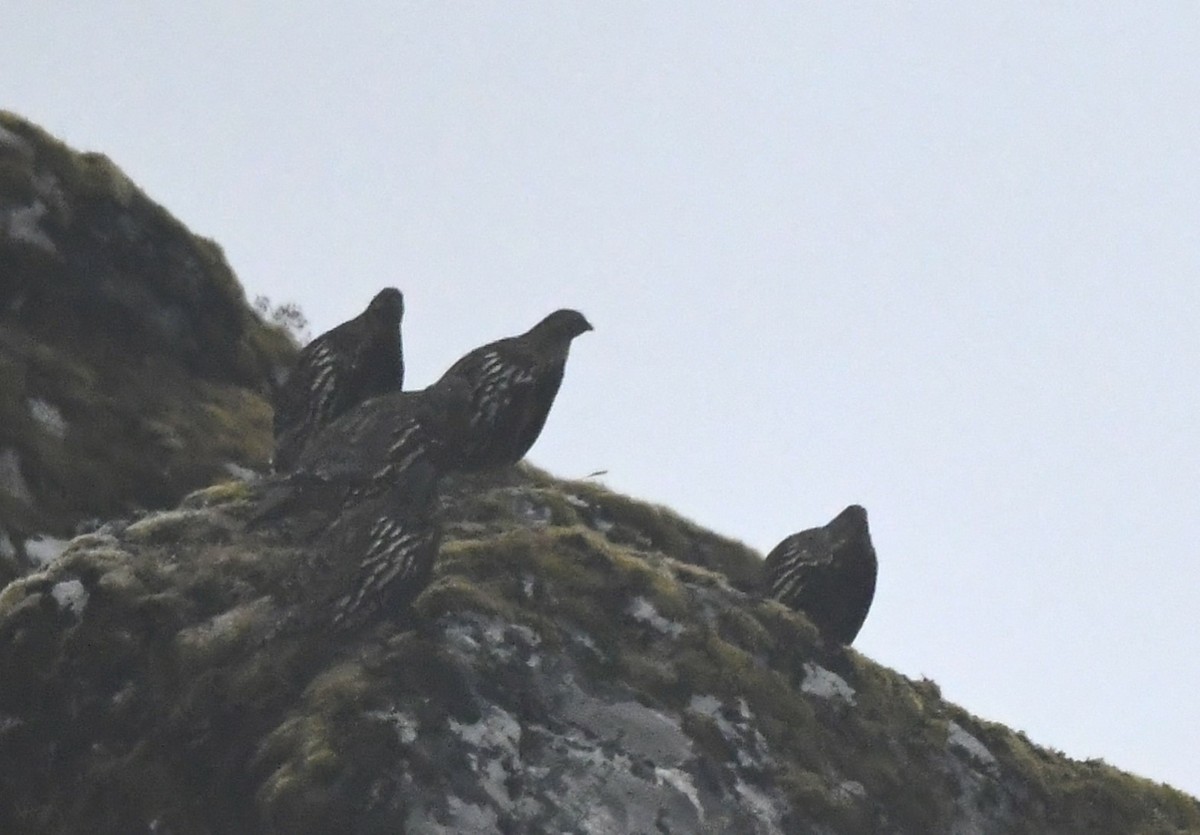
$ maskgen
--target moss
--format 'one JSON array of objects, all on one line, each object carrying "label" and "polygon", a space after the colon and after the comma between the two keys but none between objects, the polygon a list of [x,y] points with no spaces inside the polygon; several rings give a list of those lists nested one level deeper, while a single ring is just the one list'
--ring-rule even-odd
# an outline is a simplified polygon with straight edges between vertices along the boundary
[{"label": "moss", "polygon": [[274,611],[269,598],[263,597],[232,609],[195,626],[181,630],[175,637],[180,666],[187,668],[199,668],[220,663],[245,647],[248,641],[256,637],[261,637]]},{"label": "moss", "polygon": [[707,755],[717,762],[727,762],[736,760],[738,752],[722,733],[713,717],[689,710],[683,713],[681,727],[699,751]]},{"label": "moss", "polygon": [[706,588],[725,588],[729,587],[728,579],[721,573],[695,565],[673,561],[670,568],[680,582]]},{"label": "moss", "polygon": [[459,577],[446,577],[434,581],[412,604],[412,610],[415,616],[423,620],[431,621],[443,616],[457,612],[470,611],[511,619],[515,618],[515,612],[512,606],[502,598],[489,594],[483,589]]},{"label": "moss", "polygon": [[36,198],[36,192],[33,179],[33,169],[30,161],[21,159],[16,154],[0,155],[0,207],[28,205]]},{"label": "moss", "polygon": [[180,509],[206,509],[247,502],[254,498],[255,494],[253,485],[245,481],[236,480],[222,482],[192,493],[185,497],[180,504]]},{"label": "moss", "polygon": [[791,808],[802,811],[807,819],[832,828],[839,833],[871,835],[878,831],[870,815],[846,798],[839,799],[826,779],[813,772],[794,767],[786,767],[776,777],[776,782]]},{"label": "moss", "polygon": [[598,511],[600,521],[612,526],[607,532],[608,537],[621,544],[650,547],[667,553],[682,554],[686,549],[686,539],[681,534],[677,516],[664,507],[635,501],[590,482],[574,482],[569,486],[570,491]]},{"label": "moss", "polygon": [[230,528],[217,516],[207,510],[172,510],[152,514],[128,526],[124,535],[132,542],[150,544],[161,543],[185,539],[203,542],[216,542],[229,541],[232,535]]},{"label": "moss", "polygon": [[761,622],[750,613],[742,609],[729,608],[721,611],[718,615],[717,623],[718,633],[722,638],[756,656],[766,657],[775,646],[775,641],[770,632]]},{"label": "moss", "polygon": [[[0,270],[6,277],[0,306],[20,299],[19,314],[0,334],[0,431],[27,463],[34,500],[29,508],[0,506],[0,522],[18,531],[44,530],[62,536],[85,518],[120,515],[135,509],[173,506],[187,491],[219,479],[226,461],[250,467],[265,466],[271,451],[270,377],[294,358],[297,348],[284,329],[266,324],[247,306],[242,289],[215,243],[196,237],[141,192],[105,155],[75,152],[15,114],[2,113],[0,126],[23,140],[29,151],[0,150],[0,200],[27,202],[35,179],[53,183],[61,198],[44,221],[63,258],[47,256],[28,247],[0,247]],[[69,429],[65,440],[56,439],[27,418],[25,402],[35,395],[59,406]],[[109,293],[92,278],[111,275],[120,290]],[[80,263],[89,264],[88,276],[78,272]]]},{"label": "moss", "polygon": [[662,703],[664,694],[677,694],[682,687],[678,670],[656,653],[642,653],[632,648],[618,651],[613,669],[618,679],[626,684],[636,693],[650,696],[653,703]]}]

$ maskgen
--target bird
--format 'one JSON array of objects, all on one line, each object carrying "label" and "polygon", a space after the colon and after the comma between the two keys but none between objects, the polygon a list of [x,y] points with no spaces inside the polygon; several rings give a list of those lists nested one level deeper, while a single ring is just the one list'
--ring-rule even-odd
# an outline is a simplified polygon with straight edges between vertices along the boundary
[{"label": "bird", "polygon": [[763,593],[808,616],[824,638],[848,647],[858,634],[866,618],[874,596],[877,571],[877,557],[870,537],[866,510],[858,505],[850,505],[824,526],[805,530],[785,538],[768,555],[763,566]]},{"label": "bird", "polygon": [[302,538],[315,534],[364,501],[386,493],[402,504],[408,495],[419,499],[435,491],[441,477],[459,466],[460,450],[468,433],[468,419],[472,411],[471,388],[463,379],[454,377],[439,381],[423,390],[381,395],[356,406],[318,432],[300,454],[291,472],[274,475],[265,486],[250,524],[256,528],[277,522]]},{"label": "bird", "polygon": [[457,376],[465,379],[472,387],[472,403],[467,440],[462,450],[461,469],[476,470],[515,464],[527,453],[539,436],[561,384],[569,349],[573,339],[593,328],[586,318],[577,310],[559,309],[547,316],[525,333],[489,343],[473,350],[458,360],[445,373],[441,379]]},{"label": "bird", "polygon": [[274,394],[274,427],[275,449],[272,463],[277,473],[290,470],[310,440],[325,426],[354,406],[372,397],[402,389],[404,366],[400,327],[404,312],[403,294],[395,287],[386,287],[374,296],[363,313],[318,336],[302,349],[291,372]]},{"label": "bird", "polygon": [[438,496],[440,479],[459,465],[458,449],[465,434],[471,409],[471,389],[465,381],[454,376],[420,391],[385,394],[358,405],[320,431],[300,455],[292,472],[273,476],[251,525],[257,528],[269,525],[304,546],[303,556],[283,590],[293,603],[282,628],[316,629],[321,634],[339,635],[400,614],[430,581],[441,538]]},{"label": "bird", "polygon": [[386,616],[401,614],[415,597],[428,586],[440,544],[441,527],[437,512],[436,481],[425,481],[417,485],[395,485],[361,499],[339,517],[317,543],[317,560],[310,564],[304,597],[313,604],[311,618],[339,634],[358,629]]}]

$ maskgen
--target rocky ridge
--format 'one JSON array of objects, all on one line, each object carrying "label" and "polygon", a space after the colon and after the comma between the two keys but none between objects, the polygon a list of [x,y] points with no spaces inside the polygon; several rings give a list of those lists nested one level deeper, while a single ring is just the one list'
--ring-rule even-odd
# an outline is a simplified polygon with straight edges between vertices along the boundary
[{"label": "rocky ridge", "polygon": [[0,111],[0,583],[50,559],[82,524],[143,508],[172,506],[189,491],[244,468],[264,466],[270,454],[269,393],[273,376],[288,364],[297,350],[283,329],[266,324],[248,307],[241,287],[215,243],[195,236],[143,193],[103,154],[78,154],[15,114]]},{"label": "rocky ridge", "polygon": [[[433,582],[407,613],[354,636],[334,637],[281,628],[289,611],[307,604],[294,569],[313,548],[276,530],[247,525],[263,487],[251,470],[265,462],[271,431],[264,393],[294,347],[250,311],[223,261],[199,258],[205,247],[100,160],[77,155],[9,113],[0,118],[0,409],[0,517],[11,581],[0,593],[0,832],[158,833],[323,832],[584,833],[1156,833],[1200,831],[1200,802],[1097,761],[1076,762],[943,700],[933,682],[910,680],[853,652],[827,649],[805,617],[748,593],[759,575],[761,555],[661,508],[614,493],[594,481],[563,481],[527,465],[449,480],[442,497],[446,534]],[[80,323],[106,297],[120,324],[60,329],[46,310]],[[147,367],[163,372],[170,385],[137,386]],[[101,350],[114,329],[132,335],[119,350]],[[193,304],[229,309],[223,317],[194,316]],[[86,534],[71,538],[73,527],[94,516]]]}]

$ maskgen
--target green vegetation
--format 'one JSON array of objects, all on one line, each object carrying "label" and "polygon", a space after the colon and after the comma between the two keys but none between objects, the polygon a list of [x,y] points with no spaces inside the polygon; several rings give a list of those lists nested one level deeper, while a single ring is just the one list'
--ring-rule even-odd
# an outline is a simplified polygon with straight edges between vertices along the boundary
[{"label": "green vegetation", "polygon": [[[196,236],[141,192],[105,155],[75,152],[14,114],[0,113],[0,206],[27,211],[37,233],[0,237],[0,452],[14,461],[26,491],[0,491],[0,528],[16,543],[39,532],[64,537],[86,520],[175,505],[188,491],[228,476],[227,465],[264,468],[271,450],[269,393],[272,375],[289,363],[298,348],[285,326],[265,323],[247,306],[243,291],[216,244]],[[0,567],[0,582],[12,577],[16,564]]]}]

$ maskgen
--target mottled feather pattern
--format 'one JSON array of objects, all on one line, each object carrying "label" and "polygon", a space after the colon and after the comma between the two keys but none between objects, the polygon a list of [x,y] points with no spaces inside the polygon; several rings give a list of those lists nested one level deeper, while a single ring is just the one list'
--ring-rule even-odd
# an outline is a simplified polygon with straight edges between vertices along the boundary
[{"label": "mottled feather pattern", "polygon": [[403,297],[395,288],[386,288],[376,295],[362,314],[320,335],[300,352],[296,365],[276,394],[274,424],[276,448],[273,462],[277,471],[290,470],[306,446],[323,428],[354,406],[375,396],[401,389],[403,380],[403,355],[399,325],[403,314]]},{"label": "mottled feather pattern", "polygon": [[520,460],[535,442],[543,427],[560,385],[571,341],[592,327],[578,311],[559,310],[548,316],[523,335],[498,340],[474,350],[452,365],[442,378],[461,377],[473,388],[474,411],[469,420],[470,436],[463,447],[463,467],[474,469],[512,464]]},{"label": "mottled feather pattern", "polygon": [[348,591],[334,602],[333,626],[338,629],[349,629],[361,624],[379,611],[394,607],[420,592],[428,580],[436,554],[439,535],[436,529],[428,525],[407,524],[397,518],[384,516],[371,525],[365,552],[359,561]]},{"label": "mottled feather pattern", "polygon": [[763,566],[763,588],[767,595],[807,615],[826,638],[840,644],[849,645],[857,635],[865,620],[874,595],[877,568],[875,552],[871,543],[865,510],[852,504],[825,526],[806,530],[785,539],[770,552]]},{"label": "mottled feather pattern", "polygon": [[827,535],[822,531],[812,531],[790,537],[778,546],[780,552],[775,570],[771,577],[771,596],[781,599],[787,599],[801,592],[813,566],[832,564],[833,554]]},{"label": "mottled feather pattern", "polygon": [[[435,384],[421,392],[388,391],[338,407],[340,413],[325,415],[322,397],[340,398],[345,374],[338,364],[357,354],[339,349],[332,331],[326,345],[313,347],[306,370],[312,381],[309,404],[313,424],[323,422],[295,453],[293,472],[278,489],[284,496],[267,510],[270,519],[304,514],[308,520],[299,530],[320,540],[320,555],[308,562],[303,587],[314,592],[311,616],[339,630],[357,628],[404,606],[428,584],[441,535],[437,512],[437,484],[446,471],[517,462],[537,439],[560,384],[570,341],[591,327],[576,311],[556,311],[524,335],[494,342],[463,357]],[[370,339],[361,339],[358,349],[370,355]],[[322,529],[318,518],[324,510],[326,526]]]}]

